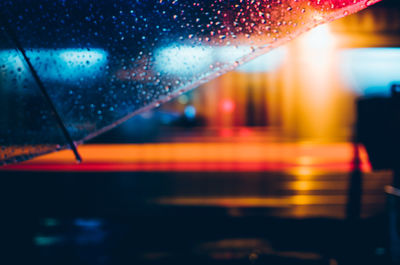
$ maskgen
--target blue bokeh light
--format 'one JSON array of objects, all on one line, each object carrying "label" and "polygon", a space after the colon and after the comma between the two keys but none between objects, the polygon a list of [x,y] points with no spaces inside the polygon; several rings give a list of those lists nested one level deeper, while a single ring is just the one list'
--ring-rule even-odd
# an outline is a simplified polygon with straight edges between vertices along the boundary
[{"label": "blue bokeh light", "polygon": [[74,222],[75,226],[87,228],[97,228],[101,227],[103,223],[102,220],[96,219],[90,219],[76,218]]},{"label": "blue bokeh light", "polygon": [[346,84],[356,93],[363,96],[390,96],[390,86],[394,83],[400,83],[400,48],[360,48],[358,49],[350,49],[342,51],[340,55],[341,63],[341,74]]},{"label": "blue bokeh light", "polygon": [[161,49],[156,52],[156,70],[163,73],[181,76],[190,76],[194,74],[203,72],[208,70],[210,65],[213,61],[212,51],[209,47],[193,46],[185,46],[174,45]]},{"label": "blue bokeh light", "polygon": [[[190,76],[207,72],[214,63],[227,64],[231,65],[242,60],[254,50],[251,46],[226,46],[222,47],[206,46],[196,46],[172,45],[172,46],[161,48],[156,53],[155,60],[156,70],[165,74],[169,74],[179,76]],[[277,48],[257,58],[238,67],[236,70],[242,72],[268,72],[276,70],[281,64],[286,54],[285,48]]]},{"label": "blue bokeh light", "polygon": [[184,114],[187,119],[192,120],[196,117],[196,108],[194,106],[190,105],[188,106],[186,106],[184,110]]},{"label": "blue bokeh light", "polygon": [[[98,78],[105,69],[107,62],[107,52],[101,49],[30,49],[25,52],[42,80],[46,81],[65,82],[74,82],[83,79],[88,80]],[[22,77],[29,74],[29,70],[22,57],[16,50],[0,50],[0,74],[2,72],[6,73],[5,77],[9,76],[12,77],[17,75]],[[6,74],[10,72],[15,72],[12,75]]]}]

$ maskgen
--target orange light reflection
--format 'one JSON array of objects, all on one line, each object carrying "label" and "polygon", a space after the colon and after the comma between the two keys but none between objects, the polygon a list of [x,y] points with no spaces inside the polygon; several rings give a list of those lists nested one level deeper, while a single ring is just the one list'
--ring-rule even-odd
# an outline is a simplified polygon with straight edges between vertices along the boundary
[{"label": "orange light reflection", "polygon": [[[217,143],[171,143],[149,144],[123,144],[101,145],[84,145],[79,147],[79,151],[84,159],[82,164],[76,164],[72,153],[67,150],[43,156],[20,164],[3,166],[0,170],[26,170],[49,171],[244,171],[283,171],[290,172],[300,176],[309,176],[316,172],[351,172],[353,159],[353,146],[349,143],[318,144],[308,143],[249,143],[245,142],[229,143]],[[371,170],[365,150],[361,148],[361,167],[364,172]]]}]

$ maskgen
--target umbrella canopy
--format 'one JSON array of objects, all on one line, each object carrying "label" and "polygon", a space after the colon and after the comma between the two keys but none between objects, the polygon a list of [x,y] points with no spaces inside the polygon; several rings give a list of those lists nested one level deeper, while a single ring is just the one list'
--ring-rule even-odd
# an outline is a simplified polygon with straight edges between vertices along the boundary
[{"label": "umbrella canopy", "polygon": [[39,0],[35,1],[21,0],[2,0],[0,4],[0,122],[0,163],[4,164],[23,160],[56,150],[72,148],[79,158],[75,146],[113,127],[140,112],[156,106],[186,91],[194,88],[284,43],[315,26],[348,15],[366,7],[380,0],[233,0],[229,1],[215,0],[192,1],[186,0],[120,0],[106,1],[84,0]]}]

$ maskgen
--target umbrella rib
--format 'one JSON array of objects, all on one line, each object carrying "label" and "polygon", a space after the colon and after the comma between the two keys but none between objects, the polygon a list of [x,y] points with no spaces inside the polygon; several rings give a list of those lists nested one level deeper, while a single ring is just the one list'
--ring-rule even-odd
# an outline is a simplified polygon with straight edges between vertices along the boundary
[{"label": "umbrella rib", "polygon": [[39,87],[42,93],[49,105],[53,113],[55,118],[61,129],[69,145],[75,156],[76,160],[80,163],[82,159],[73,140],[66,127],[61,117],[51,99],[45,87],[37,73],[26,54],[25,50],[22,46],[17,37],[4,20],[2,20],[3,24],[5,28],[4,32],[10,37],[16,46],[18,51],[21,53],[30,70],[33,77],[35,81]]}]

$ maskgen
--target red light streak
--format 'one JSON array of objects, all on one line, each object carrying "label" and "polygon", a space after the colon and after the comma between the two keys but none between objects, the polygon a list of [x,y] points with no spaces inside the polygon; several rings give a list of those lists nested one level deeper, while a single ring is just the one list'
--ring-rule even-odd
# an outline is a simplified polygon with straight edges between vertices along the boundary
[{"label": "red light streak", "polygon": [[[3,166],[0,170],[21,171],[56,171],[79,172],[117,172],[121,171],[176,172],[254,172],[272,171],[281,172],[307,172],[311,174],[322,172],[350,172],[353,168],[353,152],[351,144],[342,143],[321,145],[288,143],[222,143],[172,143],[168,144],[118,145],[85,145],[80,147],[80,151],[84,159],[82,164],[76,164],[71,153],[67,150],[43,156],[23,163]],[[367,172],[372,170],[365,150],[361,148],[360,153],[361,162],[360,166],[362,171]],[[309,156],[306,163],[298,157]]]}]

